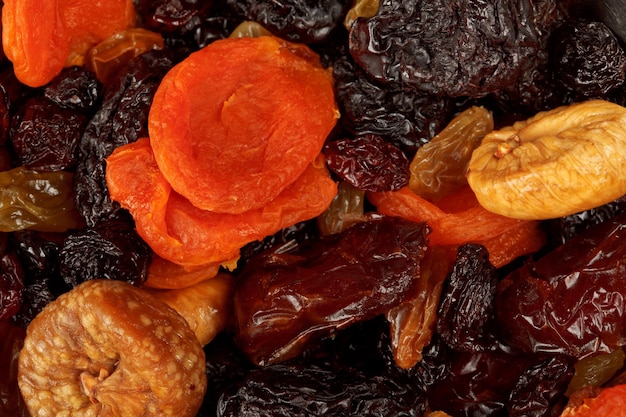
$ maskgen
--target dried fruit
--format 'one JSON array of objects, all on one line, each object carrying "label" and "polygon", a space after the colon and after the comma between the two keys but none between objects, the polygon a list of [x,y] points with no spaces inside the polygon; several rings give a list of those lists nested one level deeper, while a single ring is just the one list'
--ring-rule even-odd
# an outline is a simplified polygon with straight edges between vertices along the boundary
[{"label": "dried fruit", "polygon": [[50,416],[63,414],[82,415],[99,415],[105,412],[112,416],[194,416],[200,406],[207,384],[204,368],[204,353],[198,340],[182,316],[155,297],[142,290],[121,281],[103,280],[92,280],[64,294],[45,308],[29,325],[18,365],[18,383],[28,409],[31,415]]},{"label": "dried fruit", "polygon": [[583,399],[581,404],[569,406],[566,407],[560,417],[599,417],[603,416],[622,417],[626,417],[626,385],[619,385],[602,389],[598,395],[593,397]]},{"label": "dried fruit", "polygon": [[556,218],[600,206],[626,194],[626,178],[623,174],[623,167],[626,163],[626,155],[624,143],[626,136],[626,108],[610,102],[601,100],[591,100],[539,113],[532,118],[495,131],[487,135],[473,154],[468,169],[467,180],[482,206],[491,211],[508,217],[520,219],[543,219]]},{"label": "dried fruit", "polygon": [[415,193],[428,200],[435,201],[459,189],[467,184],[465,175],[473,150],[478,146],[485,135],[493,130],[493,117],[490,111],[483,107],[473,106],[460,113],[440,132],[427,143],[418,149],[410,164],[410,175],[409,188]]},{"label": "dried fruit", "polygon": [[330,178],[322,157],[310,164],[298,179],[264,207],[237,214],[219,213],[199,209],[188,200],[172,190],[170,185],[163,176],[157,165],[148,139],[144,138],[119,148],[107,160],[107,183],[111,198],[129,210],[135,219],[138,232],[159,256],[172,262],[187,266],[194,266],[218,263],[230,268],[235,267],[240,248],[249,243],[275,233],[283,228],[319,215],[326,209],[336,194],[336,184]]},{"label": "dried fruit", "polygon": [[165,76],[156,93],[150,110],[149,123],[150,141],[159,169],[175,191],[186,198],[196,207],[217,212],[236,214],[261,207],[274,199],[297,179],[318,155],[327,136],[333,128],[338,117],[330,73],[322,68],[317,55],[304,45],[291,44],[274,37],[234,38],[217,41],[188,57]]},{"label": "dried fruit", "polygon": [[21,166],[8,171],[0,172],[0,231],[11,231],[27,229],[56,232],[63,232],[73,228],[81,227],[83,223],[74,205],[72,189],[72,173],[63,171],[43,172],[28,170]]},{"label": "dried fruit", "polygon": [[33,0],[5,0],[2,10],[2,43],[5,54],[13,63],[16,75],[24,84],[34,87],[43,86],[53,79],[65,66],[82,65],[86,53],[90,47],[111,35],[135,25],[135,14],[132,0],[111,0],[94,2],[89,0],[56,2]]}]

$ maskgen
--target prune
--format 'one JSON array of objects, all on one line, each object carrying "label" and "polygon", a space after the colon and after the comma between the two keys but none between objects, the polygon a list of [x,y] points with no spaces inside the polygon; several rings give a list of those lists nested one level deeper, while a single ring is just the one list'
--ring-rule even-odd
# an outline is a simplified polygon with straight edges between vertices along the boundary
[{"label": "prune", "polygon": [[574,373],[574,358],[558,355],[546,359],[524,371],[511,393],[507,407],[508,417],[549,417],[553,415],[556,408],[563,405],[559,403],[563,396]]},{"label": "prune", "polygon": [[119,280],[125,281],[135,285],[141,285],[146,279],[151,256],[151,251],[145,242],[137,235],[132,222],[119,220],[101,221],[95,228],[84,228],[70,233],[65,240],[59,253],[60,273],[65,282],[72,288],[85,281],[99,278]]},{"label": "prune", "polygon": [[11,137],[13,148],[21,164],[27,168],[42,171],[50,171],[71,170],[76,166],[76,149],[87,123],[87,117],[82,113],[72,109],[62,107],[44,97],[39,96],[29,99],[20,111],[19,123]]},{"label": "prune", "polygon": [[93,73],[83,67],[77,66],[73,66],[62,69],[64,70],[48,84],[44,88],[44,96],[58,105],[64,108],[82,111],[86,114],[90,114],[95,108],[99,104],[102,86]]},{"label": "prune", "polygon": [[164,74],[175,64],[167,51],[153,50],[135,58],[118,75],[105,91],[102,104],[88,124],[78,146],[78,160],[74,185],[76,205],[88,226],[92,227],[101,221],[119,216],[121,210],[118,204],[111,201],[106,185],[105,174],[105,160],[117,147],[135,141],[139,138],[147,135],[147,118],[154,93]]},{"label": "prune", "polygon": [[24,296],[24,281],[25,277],[23,269],[17,256],[12,252],[5,252],[0,257],[0,322],[10,318],[18,312],[22,305]]},{"label": "prune", "polygon": [[228,0],[227,4],[247,20],[256,21],[276,35],[289,40],[302,43],[312,43],[324,41],[342,21],[350,5],[348,1],[338,0],[276,0],[269,2],[260,2],[256,0]]},{"label": "prune", "polygon": [[366,222],[358,223],[338,234],[325,236],[309,245],[304,244],[292,250],[279,253],[271,251],[249,260],[240,274],[234,300],[238,345],[254,363],[265,364],[281,361],[298,355],[307,344],[331,333],[338,328],[382,314],[403,300],[416,284],[420,268],[420,259],[424,256],[429,228],[424,223],[415,223],[392,217],[379,217]]},{"label": "prune", "polygon": [[360,190],[376,192],[395,191],[408,185],[410,176],[409,167],[409,161],[405,154],[397,147],[385,141],[379,136],[369,134],[353,138],[344,138],[328,142],[324,148],[328,168],[340,178]]},{"label": "prune", "polygon": [[218,416],[291,416],[297,415],[318,416],[334,415],[340,416],[422,416],[424,411],[423,394],[408,381],[379,375],[365,375],[355,369],[349,370],[345,369],[337,370],[317,365],[302,366],[298,365],[277,364],[264,368],[254,370],[234,388],[221,396],[218,405]]},{"label": "prune", "polygon": [[626,62],[626,54],[616,36],[602,22],[584,21],[569,22],[559,27],[552,35],[550,55],[552,68],[559,83],[573,92],[573,98],[578,101],[591,98],[605,98],[612,89],[622,86],[625,80]]},{"label": "prune", "polygon": [[397,146],[411,157],[420,146],[426,143],[440,131],[448,121],[452,113],[452,105],[449,99],[391,86],[383,86],[369,78],[353,61],[348,55],[343,55],[333,63],[333,74],[335,78],[336,99],[342,115],[340,123],[343,128],[356,136],[375,134]]},{"label": "prune", "polygon": [[382,0],[377,15],[367,19],[357,19],[350,29],[350,53],[366,72],[381,82],[398,86],[408,86],[428,93],[437,95],[481,97],[515,81],[520,74],[525,61],[537,53],[539,46],[537,30],[531,1],[469,0],[408,1]]},{"label": "prune", "polygon": [[551,35],[559,25],[566,24],[569,20],[568,1],[546,0],[533,0],[532,4],[535,23],[537,29],[539,46],[536,54],[527,57],[522,64],[521,76],[507,84],[493,94],[494,102],[489,106],[498,115],[498,119],[509,119],[512,115],[514,120],[503,123],[509,124],[516,119],[521,119],[529,117],[539,112],[553,108],[571,101],[567,93],[557,82],[550,61],[548,46]]},{"label": "prune", "polygon": [[475,244],[464,244],[459,247],[456,259],[449,278],[445,281],[437,314],[436,328],[439,335],[448,345],[456,350],[484,350],[492,343],[488,340],[488,327],[493,317],[494,300],[498,278],[496,269],[489,261],[489,254],[483,246]]},{"label": "prune", "polygon": [[512,272],[500,282],[496,299],[496,320],[503,339],[512,346],[527,352],[550,352],[561,353],[581,358],[600,352],[609,352],[622,345],[626,328],[626,319],[623,302],[625,296],[623,281],[626,274],[626,266],[623,261],[626,249],[623,242],[626,237],[626,215],[622,214],[608,221],[592,227],[536,260],[528,262]]}]

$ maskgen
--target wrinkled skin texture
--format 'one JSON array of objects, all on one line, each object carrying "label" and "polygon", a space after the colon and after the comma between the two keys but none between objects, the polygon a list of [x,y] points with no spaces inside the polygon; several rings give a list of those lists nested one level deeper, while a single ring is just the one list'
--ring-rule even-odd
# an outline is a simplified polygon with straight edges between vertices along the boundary
[{"label": "wrinkled skin texture", "polygon": [[[192,417],[198,410],[207,385],[204,369],[204,353],[193,332],[177,312],[145,292],[121,281],[93,280],[60,297],[48,306],[29,326],[18,364],[18,384],[31,415],[52,416],[67,413],[77,416],[93,416],[102,415],[128,417],[173,415]],[[56,386],[63,386],[62,393],[55,394]]]},{"label": "wrinkled skin texture", "polygon": [[623,309],[623,301],[625,294],[623,282],[626,270],[623,260],[626,255],[626,248],[623,244],[626,233],[626,215],[620,215],[611,220],[591,228],[534,262],[530,262],[512,272],[499,285],[496,300],[496,318],[504,338],[511,345],[526,352],[558,352],[581,358],[600,352],[609,352],[623,345],[626,338],[626,316]]},{"label": "wrinkled skin texture", "polygon": [[235,295],[235,314],[238,327],[237,340],[240,347],[255,364],[267,364],[297,356],[308,343],[355,322],[375,317],[403,300],[419,278],[419,261],[425,254],[428,229],[426,225],[389,217],[384,217],[355,225],[341,233],[323,238],[318,242],[286,253],[270,252],[247,263],[241,273]]},{"label": "wrinkled skin texture", "polygon": [[388,84],[403,85],[437,95],[480,97],[497,90],[508,84],[519,76],[522,64],[536,53],[539,47],[531,2],[526,0],[518,1],[468,0],[405,1],[382,0],[377,15],[369,19],[359,19],[350,29],[350,52],[357,62],[374,78]]}]

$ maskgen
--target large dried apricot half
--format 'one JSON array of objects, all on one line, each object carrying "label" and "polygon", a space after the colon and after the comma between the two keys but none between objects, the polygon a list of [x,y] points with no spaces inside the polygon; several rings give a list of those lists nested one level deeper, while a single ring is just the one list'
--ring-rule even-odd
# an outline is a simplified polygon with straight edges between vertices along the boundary
[{"label": "large dried apricot half", "polygon": [[262,207],[274,199],[297,179],[318,155],[326,138],[334,126],[339,115],[334,99],[332,74],[319,63],[319,57],[306,46],[286,42],[271,35],[255,38],[232,38],[217,41],[191,55],[171,70],[164,78],[155,95],[149,116],[149,136],[159,168],[174,190],[200,209],[235,214]]}]

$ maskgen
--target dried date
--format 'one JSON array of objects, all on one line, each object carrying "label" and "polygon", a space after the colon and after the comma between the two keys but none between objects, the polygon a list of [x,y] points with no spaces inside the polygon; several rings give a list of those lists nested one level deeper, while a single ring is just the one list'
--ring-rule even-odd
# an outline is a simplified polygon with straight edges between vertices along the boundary
[{"label": "dried date", "polygon": [[240,274],[234,300],[237,325],[237,343],[254,363],[265,364],[282,361],[298,355],[307,344],[330,334],[336,329],[383,314],[391,307],[401,302],[416,284],[420,269],[420,260],[426,251],[428,227],[396,218],[382,217],[357,224],[340,233],[323,237],[319,240],[287,252],[269,252],[249,260]]},{"label": "dried date", "polygon": [[533,262],[529,262],[512,272],[499,284],[496,299],[496,318],[501,334],[507,343],[526,352],[544,352],[561,353],[580,358],[586,357],[599,352],[609,352],[622,345],[626,331],[626,315],[623,308],[624,290],[623,280],[626,275],[626,267],[623,261],[626,254],[626,248],[623,244],[626,234],[626,215],[622,214],[605,222],[590,228]]}]

